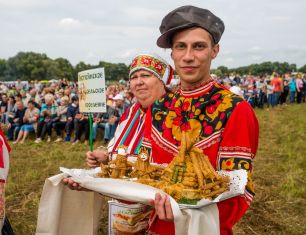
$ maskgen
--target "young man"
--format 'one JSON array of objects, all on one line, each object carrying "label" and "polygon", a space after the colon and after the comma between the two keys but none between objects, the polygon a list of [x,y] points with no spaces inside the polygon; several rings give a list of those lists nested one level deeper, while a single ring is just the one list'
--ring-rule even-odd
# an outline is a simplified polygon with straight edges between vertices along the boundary
[{"label": "young man", "polygon": [[[207,223],[207,231],[202,231],[201,234],[233,234],[232,228],[245,212],[254,194],[251,177],[252,161],[256,153],[258,142],[258,123],[253,111],[247,102],[227,89],[211,78],[210,73],[211,62],[219,53],[219,41],[225,28],[223,21],[208,10],[190,6],[183,6],[172,11],[163,19],[160,28],[162,34],[157,41],[157,45],[162,48],[171,48],[171,55],[181,82],[180,90],[173,94],[167,94],[155,104],[151,114],[152,126],[151,133],[144,133],[149,138],[152,146],[152,158],[155,163],[169,163],[177,152],[180,145],[181,134],[184,130],[193,138],[200,139],[195,145],[199,148],[208,156],[211,163],[217,170],[228,170],[245,169],[248,173],[248,183],[245,191],[245,195],[232,198],[214,205],[215,214],[207,215],[212,219]],[[152,221],[149,234],[175,234],[172,211],[169,198],[157,194],[152,204],[155,208],[158,219]]]}]

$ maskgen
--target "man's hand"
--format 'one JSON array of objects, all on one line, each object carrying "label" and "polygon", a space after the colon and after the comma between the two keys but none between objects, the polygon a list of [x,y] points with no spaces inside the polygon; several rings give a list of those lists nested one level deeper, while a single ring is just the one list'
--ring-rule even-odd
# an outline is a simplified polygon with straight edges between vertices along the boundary
[{"label": "man's hand", "polygon": [[155,196],[155,200],[153,200],[150,202],[152,207],[156,208],[155,209],[155,211],[160,220],[169,221],[173,221],[174,219],[174,218],[170,202],[170,200],[169,196],[166,195],[162,196],[158,193],[156,193]]},{"label": "man's hand", "polygon": [[108,160],[108,154],[107,150],[96,150],[92,152],[90,151],[89,150],[86,154],[86,161],[88,166],[92,168],[98,167],[101,163],[106,164],[107,164]]},{"label": "man's hand", "polygon": [[117,117],[113,115],[113,116],[110,117],[108,121],[108,123],[113,124],[115,124],[117,120]]}]

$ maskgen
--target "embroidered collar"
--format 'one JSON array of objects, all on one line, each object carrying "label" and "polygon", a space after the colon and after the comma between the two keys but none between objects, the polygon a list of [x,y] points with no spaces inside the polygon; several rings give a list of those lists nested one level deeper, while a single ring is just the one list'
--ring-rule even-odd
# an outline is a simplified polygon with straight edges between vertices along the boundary
[{"label": "embroidered collar", "polygon": [[186,96],[197,96],[205,93],[211,89],[215,82],[215,80],[211,78],[210,79],[201,83],[197,85],[192,88],[186,88],[180,87],[180,89],[179,91],[181,95]]}]

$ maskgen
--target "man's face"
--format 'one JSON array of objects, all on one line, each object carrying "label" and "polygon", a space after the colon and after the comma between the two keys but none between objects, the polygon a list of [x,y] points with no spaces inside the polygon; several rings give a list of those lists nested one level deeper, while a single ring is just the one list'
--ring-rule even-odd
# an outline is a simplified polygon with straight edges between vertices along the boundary
[{"label": "man's face", "polygon": [[159,98],[163,95],[165,91],[163,83],[161,82],[159,78],[154,75],[150,72],[145,70],[138,70],[131,75],[130,82],[130,87],[131,91],[143,107],[147,107],[152,104],[155,100]]},{"label": "man's face", "polygon": [[192,85],[204,81],[208,80],[210,77],[210,68],[211,62],[217,55],[219,51],[219,45],[212,45],[212,40],[210,34],[205,30],[201,28],[192,28],[179,32],[173,37],[172,44],[172,58],[174,62],[176,70],[181,79],[181,83],[183,87]]},{"label": "man's face", "polygon": [[23,108],[23,103],[20,101],[16,103],[17,109],[22,110]]},{"label": "man's face", "polygon": [[116,100],[115,103],[117,107],[122,107],[123,105],[123,100]]}]

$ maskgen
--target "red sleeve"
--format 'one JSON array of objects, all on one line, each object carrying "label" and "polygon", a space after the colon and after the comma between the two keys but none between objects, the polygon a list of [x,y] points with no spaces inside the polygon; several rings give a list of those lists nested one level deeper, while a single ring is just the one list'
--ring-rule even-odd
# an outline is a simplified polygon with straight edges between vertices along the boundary
[{"label": "red sleeve", "polygon": [[244,215],[254,195],[254,189],[251,177],[252,167],[252,160],[255,156],[258,146],[259,128],[257,119],[253,110],[247,102],[243,101],[235,108],[228,121],[225,127],[219,149],[217,167],[222,170],[228,170],[245,169],[248,173],[248,181],[244,195],[229,199],[222,202],[218,203],[220,227],[221,235],[233,234],[232,229],[233,225]]}]

